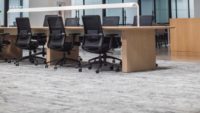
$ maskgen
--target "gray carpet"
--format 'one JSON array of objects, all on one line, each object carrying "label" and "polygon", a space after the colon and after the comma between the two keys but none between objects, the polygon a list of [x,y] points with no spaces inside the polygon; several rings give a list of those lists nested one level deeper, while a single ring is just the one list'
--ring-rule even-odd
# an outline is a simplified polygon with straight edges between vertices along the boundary
[{"label": "gray carpet", "polygon": [[129,74],[111,72],[109,71],[105,71],[99,74],[95,74],[94,70],[83,69],[83,73],[79,73],[76,68],[59,68],[56,72],[53,68],[45,69],[44,65],[36,66],[25,63],[18,67],[17,67],[12,64],[0,63],[0,113],[200,113],[200,63],[179,62],[171,61],[158,60],[159,68],[158,70],[146,72],[137,72]]}]

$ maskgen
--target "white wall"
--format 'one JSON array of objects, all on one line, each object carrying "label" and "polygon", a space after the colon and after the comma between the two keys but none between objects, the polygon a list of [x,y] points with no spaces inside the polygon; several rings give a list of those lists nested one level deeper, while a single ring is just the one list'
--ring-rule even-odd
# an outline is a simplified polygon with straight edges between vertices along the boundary
[{"label": "white wall", "polygon": [[[57,1],[62,1],[65,3],[62,5],[71,5],[71,4],[70,0],[29,0],[29,7],[51,7],[51,6],[53,7],[58,6]],[[34,13],[29,13],[29,15],[31,26],[43,26],[43,23],[45,15],[56,15],[59,13],[57,12],[44,12],[38,13],[38,12],[36,13],[32,12]],[[67,16],[71,15],[71,14],[68,10],[66,13],[65,11],[65,16]]]},{"label": "white wall", "polygon": [[[44,16],[46,15],[57,14],[57,12],[43,12],[39,13],[37,12],[35,13],[34,11],[33,13],[29,13],[29,15],[31,26],[43,26]],[[51,6],[55,6],[58,4],[51,2],[56,0],[29,0],[29,6],[30,8],[35,7],[46,7]]]}]

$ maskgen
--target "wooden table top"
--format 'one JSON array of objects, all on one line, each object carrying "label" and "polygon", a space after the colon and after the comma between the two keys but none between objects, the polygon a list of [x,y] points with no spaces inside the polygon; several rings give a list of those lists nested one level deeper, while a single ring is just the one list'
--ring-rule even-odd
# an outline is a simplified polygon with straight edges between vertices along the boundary
[{"label": "wooden table top", "polygon": [[[139,27],[133,26],[104,26],[103,29],[108,30],[128,30],[143,29],[169,29],[173,27],[167,26],[143,26]],[[66,30],[83,30],[83,26],[79,26],[77,27],[65,27]],[[41,30],[39,29],[44,30],[48,30],[48,27],[32,27],[33,31],[34,29]],[[7,29],[13,29],[13,30],[17,28],[15,27],[0,27],[0,30]]]}]

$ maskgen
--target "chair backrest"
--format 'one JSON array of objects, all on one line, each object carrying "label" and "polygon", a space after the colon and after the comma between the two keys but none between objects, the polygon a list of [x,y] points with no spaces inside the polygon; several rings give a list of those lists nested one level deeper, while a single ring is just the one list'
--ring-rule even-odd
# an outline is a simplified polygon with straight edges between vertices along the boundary
[{"label": "chair backrest", "polygon": [[[96,15],[89,15],[87,16],[83,16],[82,19],[83,19],[84,31],[85,34],[82,43],[83,41],[82,45],[83,49],[91,51],[95,51],[95,52],[101,49],[102,49],[103,41],[104,39],[102,27],[101,23],[100,16]],[[92,47],[95,47],[99,49],[97,50],[93,50],[93,49],[91,50]]]},{"label": "chair backrest", "polygon": [[79,18],[66,18],[65,21],[65,26],[79,26],[80,25],[79,22]]},{"label": "chair backrest", "polygon": [[101,24],[101,20],[99,15],[87,15],[82,17],[84,28],[84,33],[87,34],[98,34],[102,33],[103,35],[102,25]]},{"label": "chair backrest", "polygon": [[48,18],[51,17],[57,17],[59,15],[45,15],[45,16],[43,24],[44,27],[48,27]]},{"label": "chair backrest", "polygon": [[[151,15],[142,15],[144,16],[140,16],[140,26],[152,26],[153,18],[153,16]],[[136,26],[137,24],[137,16],[134,16],[134,20],[133,25]]]},{"label": "chair backrest", "polygon": [[49,30],[50,34],[49,36],[48,47],[54,49],[56,49],[63,48],[66,37],[65,29],[64,26],[62,17],[58,16],[56,17],[49,17],[48,20]]},{"label": "chair backrest", "polygon": [[16,18],[17,30],[18,34],[17,32],[17,36],[16,45],[19,46],[23,47],[27,47],[31,44],[30,43],[32,36],[31,28],[29,18]]},{"label": "chair backrest", "polygon": [[119,25],[120,17],[118,16],[106,16],[108,17],[103,17],[103,26],[118,26]]}]

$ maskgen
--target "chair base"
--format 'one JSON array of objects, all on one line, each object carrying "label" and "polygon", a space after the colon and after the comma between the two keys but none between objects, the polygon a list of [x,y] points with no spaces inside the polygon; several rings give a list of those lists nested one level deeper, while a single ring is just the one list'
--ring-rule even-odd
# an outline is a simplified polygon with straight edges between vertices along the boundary
[{"label": "chair base", "polygon": [[39,53],[35,53],[35,51],[33,55],[31,51],[29,51],[29,55],[27,56],[25,56],[21,58],[16,60],[14,63],[16,66],[19,66],[19,62],[23,61],[24,60],[29,59],[30,63],[34,63],[36,65],[40,64],[38,62],[38,60],[43,60],[44,65],[46,62],[46,58],[36,56],[41,54],[41,52]]},{"label": "chair base", "polygon": [[[54,65],[54,69],[57,69],[59,65],[60,66],[65,66],[63,65],[67,64],[67,61],[71,61],[76,63],[77,65],[78,70],[79,68],[79,72],[83,72],[82,71],[81,59],[79,60],[77,60],[69,58],[66,57],[65,52],[63,56],[61,59],[58,59],[47,62],[46,63],[45,68],[48,68],[50,66],[48,64],[52,63],[56,63]],[[70,67],[72,66],[74,65],[70,65]]]},{"label": "chair base", "polygon": [[[103,64],[105,66],[110,65],[110,70],[116,70],[114,71],[119,72],[121,70],[122,64],[122,60],[118,58],[110,56],[106,55],[108,54],[102,54],[104,55],[100,55],[97,57],[93,58],[89,60],[87,65],[89,65],[88,69],[92,69],[92,65],[97,64],[98,64],[98,66],[96,72],[97,73],[98,73],[102,70]],[[112,63],[111,63],[106,60],[111,59],[112,61]],[[116,59],[119,63],[117,66],[116,61]]]}]

